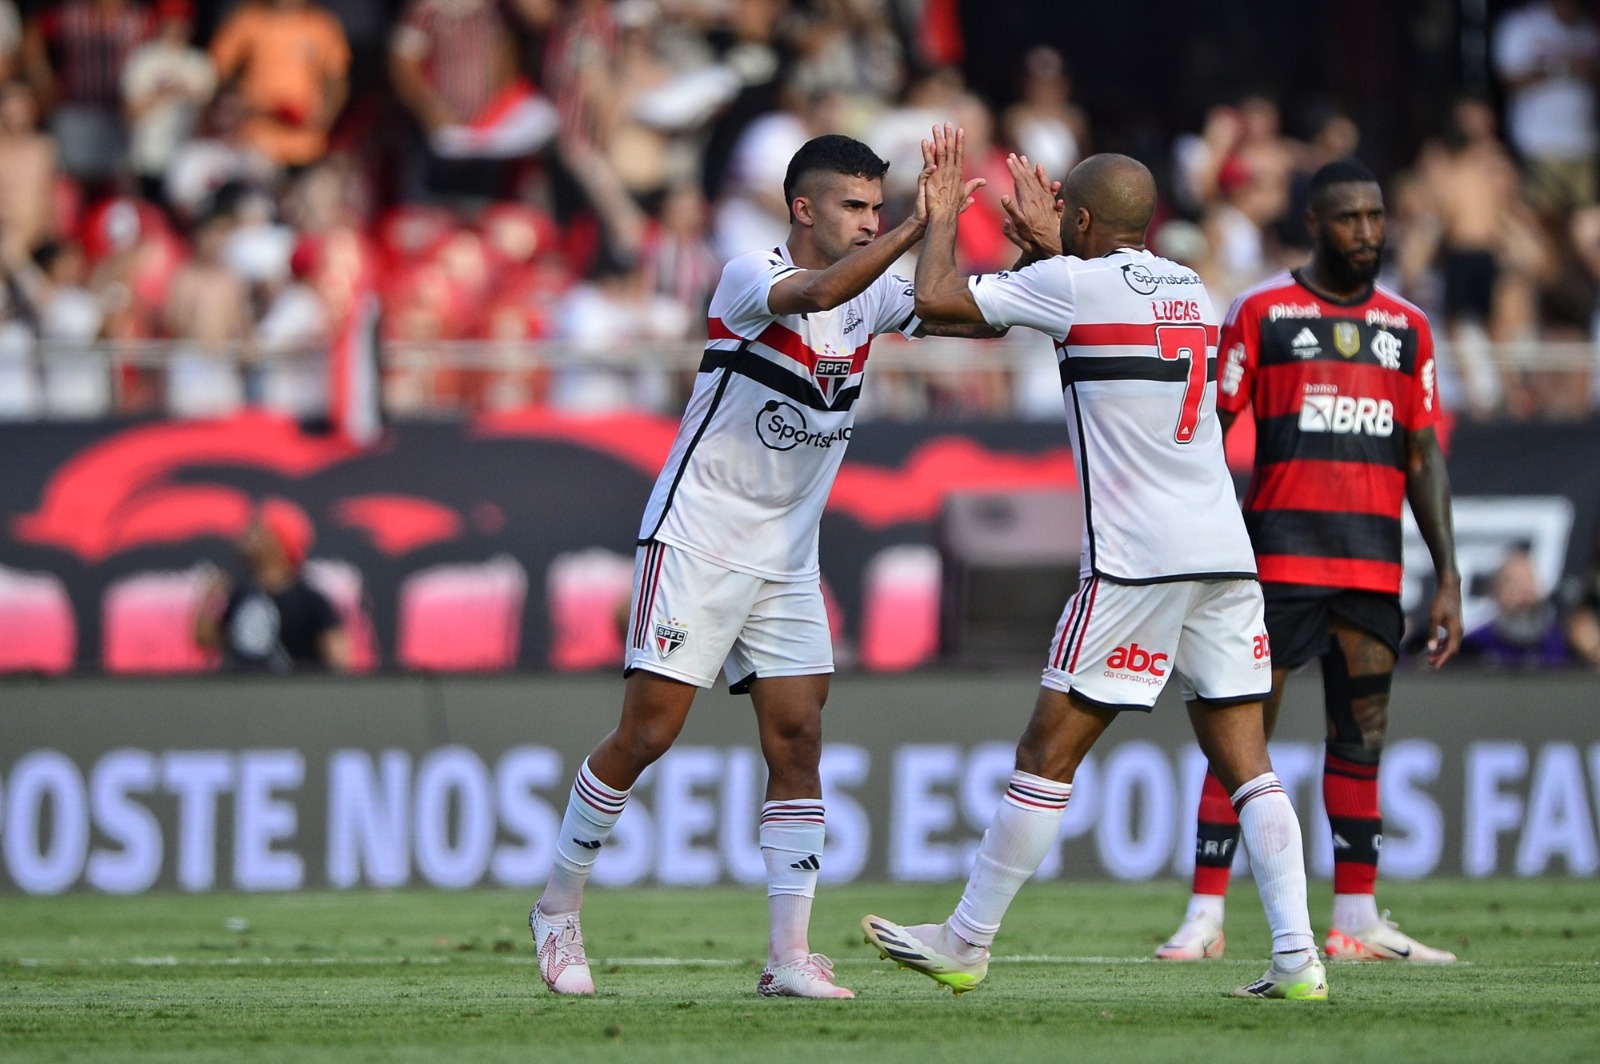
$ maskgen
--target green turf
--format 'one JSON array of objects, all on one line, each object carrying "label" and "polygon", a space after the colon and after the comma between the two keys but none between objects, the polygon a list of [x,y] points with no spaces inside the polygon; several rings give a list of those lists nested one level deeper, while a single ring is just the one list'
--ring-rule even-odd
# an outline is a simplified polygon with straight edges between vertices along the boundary
[{"label": "green turf", "polygon": [[[1182,913],[1182,885],[1036,884],[1025,890],[1010,915],[987,983],[961,999],[876,959],[854,929],[868,910],[908,922],[944,915],[956,897],[956,887],[860,886],[822,891],[813,923],[813,946],[835,958],[840,980],[860,994],[855,1002],[764,1001],[753,994],[764,943],[765,905],[758,889],[592,891],[584,922],[601,994],[594,1000],[557,999],[542,990],[523,922],[529,894],[508,892],[13,898],[0,902],[0,1061],[201,1061],[632,1061],[893,1062],[1245,1062],[1592,1061],[1600,1054],[1600,896],[1593,881],[1386,883],[1382,895],[1420,939],[1456,949],[1465,963],[1443,970],[1374,965],[1333,967],[1329,1004],[1232,1001],[1224,992],[1260,974],[1267,945],[1263,918],[1247,880],[1232,892],[1228,958],[1195,965],[1157,965],[1147,958]],[[1313,915],[1326,915],[1327,883],[1316,883]],[[648,958],[706,961],[701,965],[649,966]]]}]

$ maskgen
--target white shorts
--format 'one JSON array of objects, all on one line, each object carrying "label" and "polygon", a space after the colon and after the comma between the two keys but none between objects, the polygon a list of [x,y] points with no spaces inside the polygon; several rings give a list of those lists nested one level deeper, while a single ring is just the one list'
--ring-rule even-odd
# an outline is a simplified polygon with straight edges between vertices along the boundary
[{"label": "white shorts", "polygon": [[1260,585],[1254,580],[1188,581],[1140,585],[1119,584],[1093,575],[1086,577],[1066,607],[1055,633],[1041,684],[1106,708],[1151,710],[1172,672],[1180,673],[1184,698],[1223,703],[1264,699],[1271,689],[1271,660]]},{"label": "white shorts", "polygon": [[726,568],[667,544],[653,541],[637,550],[625,659],[626,671],[642,669],[702,687],[712,687],[720,670],[734,693],[743,693],[755,678],[823,674],[833,672],[831,636],[819,579],[786,584]]}]

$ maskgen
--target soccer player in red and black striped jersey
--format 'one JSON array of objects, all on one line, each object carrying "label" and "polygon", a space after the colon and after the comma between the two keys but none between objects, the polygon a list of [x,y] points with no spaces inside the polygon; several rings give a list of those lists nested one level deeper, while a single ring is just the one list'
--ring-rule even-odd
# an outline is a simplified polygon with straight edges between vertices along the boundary
[{"label": "soccer player in red and black striped jersey", "polygon": [[[1430,326],[1420,310],[1375,282],[1384,248],[1384,210],[1381,189],[1371,171],[1355,160],[1326,164],[1313,176],[1307,224],[1316,241],[1313,259],[1306,267],[1271,279],[1235,300],[1222,327],[1219,414],[1226,428],[1252,405],[1257,427],[1255,468],[1244,507],[1264,595],[1274,674],[1265,723],[1271,735],[1288,673],[1315,658],[1321,662],[1328,725],[1322,789],[1334,843],[1334,906],[1324,950],[1329,959],[1451,963],[1456,957],[1402,934],[1376,907],[1374,891],[1382,833],[1378,780],[1391,683],[1404,624],[1400,605],[1402,506],[1408,500],[1435,567],[1438,585],[1429,608],[1428,660],[1436,669],[1457,652],[1461,636],[1460,597],[1446,468],[1433,428],[1439,416]],[[1208,772],[1200,798],[1193,894],[1184,924],[1155,955],[1167,960],[1198,960],[1223,954],[1223,904],[1240,829],[1224,787]]]}]

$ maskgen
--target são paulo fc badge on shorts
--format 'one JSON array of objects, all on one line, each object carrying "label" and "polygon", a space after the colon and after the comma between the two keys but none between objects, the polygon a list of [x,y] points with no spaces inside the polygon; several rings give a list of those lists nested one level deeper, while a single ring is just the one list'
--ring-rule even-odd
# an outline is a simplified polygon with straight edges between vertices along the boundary
[{"label": "s\u00e3o paulo fc badge on shorts", "polygon": [[657,622],[654,627],[654,637],[658,655],[663,659],[668,658],[682,646],[687,641],[688,635],[687,631],[674,620],[670,623],[664,622]]}]

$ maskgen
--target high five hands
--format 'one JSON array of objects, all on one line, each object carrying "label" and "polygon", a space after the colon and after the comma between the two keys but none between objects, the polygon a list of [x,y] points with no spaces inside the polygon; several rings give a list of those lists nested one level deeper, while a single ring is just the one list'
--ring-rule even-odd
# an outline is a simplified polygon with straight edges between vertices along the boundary
[{"label": "high five hands", "polygon": [[932,139],[920,142],[925,166],[919,176],[920,187],[916,214],[919,220],[929,221],[941,218],[955,218],[974,204],[973,194],[987,183],[982,177],[963,181],[962,169],[965,146],[964,130],[947,123],[932,128]]},{"label": "high five hands", "polygon": [[1013,153],[1007,156],[1006,162],[1013,179],[1014,191],[1013,195],[1002,195],[1001,203],[1007,215],[1002,227],[1004,234],[1026,254],[1037,259],[1060,254],[1062,249],[1060,226],[1066,204],[1058,197],[1062,182],[1050,180],[1041,164],[1030,165],[1028,158]]}]

